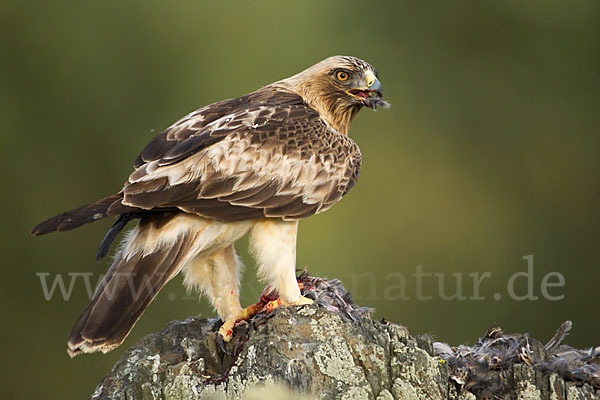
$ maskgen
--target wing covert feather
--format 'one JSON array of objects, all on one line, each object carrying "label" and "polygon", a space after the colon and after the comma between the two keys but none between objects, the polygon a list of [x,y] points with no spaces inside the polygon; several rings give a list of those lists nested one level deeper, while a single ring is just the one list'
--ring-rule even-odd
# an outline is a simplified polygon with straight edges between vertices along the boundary
[{"label": "wing covert feather", "polygon": [[360,151],[354,141],[328,127],[316,111],[303,104],[299,96],[282,92],[275,92],[271,89],[267,94],[253,93],[254,101],[236,99],[218,103],[190,114],[153,139],[136,160],[136,168],[123,189],[125,205],[147,209],[176,207],[184,211],[224,221],[232,221],[266,216],[288,219],[300,219],[325,210],[338,201],[356,183],[361,163]]}]

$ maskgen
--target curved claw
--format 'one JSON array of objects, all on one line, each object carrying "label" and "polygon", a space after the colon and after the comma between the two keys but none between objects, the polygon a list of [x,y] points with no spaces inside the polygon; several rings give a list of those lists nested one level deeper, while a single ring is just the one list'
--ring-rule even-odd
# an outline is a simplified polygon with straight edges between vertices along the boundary
[{"label": "curved claw", "polygon": [[217,336],[216,343],[218,348],[222,353],[227,355],[231,355],[229,351],[226,349],[225,344],[226,343],[224,337],[219,333]]}]

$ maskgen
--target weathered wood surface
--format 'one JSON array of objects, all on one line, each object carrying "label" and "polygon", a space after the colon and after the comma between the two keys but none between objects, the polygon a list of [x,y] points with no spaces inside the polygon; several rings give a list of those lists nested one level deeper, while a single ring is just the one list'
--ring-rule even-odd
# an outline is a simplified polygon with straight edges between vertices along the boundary
[{"label": "weathered wood surface", "polygon": [[[490,330],[476,346],[452,348],[442,343],[435,343],[427,336],[412,337],[406,328],[392,323],[372,320],[364,308],[355,306],[338,281],[319,281],[311,288],[318,304],[300,307],[280,308],[269,314],[258,314],[250,323],[236,328],[234,337],[224,353],[218,348],[216,336],[220,321],[195,318],[172,322],[161,332],[147,336],[127,351],[94,392],[92,399],[193,399],[238,398],[249,399],[290,398],[361,399],[465,399],[488,398],[523,399],[600,399],[600,381],[593,379],[599,365],[597,349],[591,349],[590,357],[576,360],[579,364],[552,363],[558,344],[545,348],[540,342],[525,335],[504,335],[498,330]],[[584,371],[583,375],[568,375],[574,371]]]}]

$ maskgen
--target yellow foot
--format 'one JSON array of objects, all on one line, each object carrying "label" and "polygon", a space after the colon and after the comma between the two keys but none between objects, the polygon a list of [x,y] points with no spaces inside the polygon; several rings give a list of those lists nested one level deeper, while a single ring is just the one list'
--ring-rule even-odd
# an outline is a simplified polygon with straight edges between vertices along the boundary
[{"label": "yellow foot", "polygon": [[220,328],[218,333],[221,337],[224,342],[228,342],[232,339],[233,329],[237,323],[248,320],[258,312],[264,307],[264,303],[260,302],[249,306],[242,310],[235,318],[226,320]]},{"label": "yellow foot", "polygon": [[272,312],[275,308],[282,306],[303,305],[314,304],[313,300],[307,298],[303,296],[299,296],[301,297],[295,302],[293,302],[289,303],[285,302],[279,298],[275,300],[271,301],[264,306],[264,307],[268,312]]},{"label": "yellow foot", "polygon": [[221,337],[224,342],[228,342],[231,340],[233,332],[233,328],[235,324],[235,320],[231,319],[225,321],[218,331],[218,335]]},{"label": "yellow foot", "polygon": [[276,308],[281,306],[304,305],[313,304],[313,300],[307,298],[301,295],[296,302],[287,303],[278,298],[265,304],[264,302],[259,302],[249,306],[242,310],[235,318],[226,320],[220,328],[218,334],[225,343],[230,342],[233,334],[233,330],[237,323],[248,320],[264,308],[267,312],[271,312]]}]

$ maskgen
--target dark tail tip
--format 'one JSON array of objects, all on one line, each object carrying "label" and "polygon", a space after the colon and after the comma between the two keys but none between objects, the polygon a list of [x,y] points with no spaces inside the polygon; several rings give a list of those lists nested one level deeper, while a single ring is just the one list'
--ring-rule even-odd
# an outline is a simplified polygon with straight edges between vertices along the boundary
[{"label": "dark tail tip", "polygon": [[70,217],[72,210],[58,215],[48,219],[35,226],[31,231],[34,236],[38,236],[52,232],[60,230],[59,227],[62,223],[66,221],[70,221]]},{"label": "dark tail tip", "polygon": [[84,205],[53,217],[39,224],[32,229],[31,233],[36,236],[56,231],[67,231],[109,216],[123,214],[135,210],[135,208],[123,205],[121,202],[122,198],[122,193],[119,193],[105,198],[95,203]]}]

